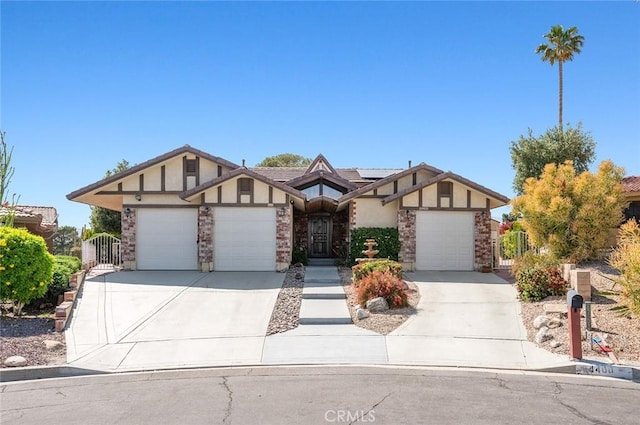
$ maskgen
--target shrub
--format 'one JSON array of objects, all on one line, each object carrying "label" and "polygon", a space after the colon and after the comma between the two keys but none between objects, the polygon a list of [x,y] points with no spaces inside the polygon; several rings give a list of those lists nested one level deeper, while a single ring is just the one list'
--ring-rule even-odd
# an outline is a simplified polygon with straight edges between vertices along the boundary
[{"label": "shrub", "polygon": [[295,264],[300,263],[304,265],[308,265],[308,258],[306,250],[302,247],[297,247],[293,249],[292,254],[292,261],[291,259],[292,264]]},{"label": "shrub", "polygon": [[355,289],[358,302],[362,305],[365,305],[367,301],[374,298],[381,297],[385,299],[390,307],[405,307],[408,303],[404,282],[396,275],[389,270],[383,271],[379,270],[375,270],[362,278],[359,285]]},{"label": "shrub", "polygon": [[619,270],[621,274],[617,281],[621,285],[622,289],[621,293],[624,298],[630,312],[640,318],[640,226],[636,220],[630,220],[623,224],[620,228],[617,247],[615,248],[608,261],[611,266]]},{"label": "shrub", "polygon": [[379,271],[384,272],[388,271],[399,279],[402,279],[402,267],[400,263],[391,260],[381,259],[362,263],[352,267],[353,278],[354,286],[357,287],[362,279],[375,271]]},{"label": "shrub", "polygon": [[59,296],[63,295],[69,288],[69,280],[71,275],[81,269],[81,262],[78,258],[70,256],[54,256],[53,273],[52,282],[48,285],[46,293],[41,297],[32,300],[31,305],[38,304],[45,302],[46,303],[57,304]]},{"label": "shrub", "polygon": [[364,244],[367,239],[375,239],[378,245],[374,248],[380,252],[377,255],[378,258],[386,258],[397,261],[400,248],[399,234],[397,228],[384,228],[362,227],[351,230],[350,259],[350,264],[353,265],[356,263],[355,259],[364,257],[363,250],[366,249]]},{"label": "shrub", "polygon": [[517,274],[516,279],[516,287],[522,300],[528,302],[535,302],[540,301],[549,296],[560,295],[566,294],[569,285],[564,281],[558,268],[556,267],[545,267],[537,266],[520,270]]},{"label": "shrub", "polygon": [[6,227],[0,227],[0,271],[2,271],[0,285],[0,299],[13,301],[15,314],[20,315],[24,305],[32,300],[45,294],[49,283],[52,279],[53,271],[53,256],[47,252],[46,244],[42,237],[31,234],[25,230]]},{"label": "shrub", "polygon": [[512,275],[517,276],[518,272],[521,270],[536,268],[560,267],[560,262],[549,254],[543,254],[545,253],[537,254],[532,251],[527,251],[521,256],[515,259],[514,260],[511,271]]},{"label": "shrub", "polygon": [[511,230],[506,230],[502,239],[504,258],[512,259],[527,251],[527,239],[520,222],[513,222]]}]

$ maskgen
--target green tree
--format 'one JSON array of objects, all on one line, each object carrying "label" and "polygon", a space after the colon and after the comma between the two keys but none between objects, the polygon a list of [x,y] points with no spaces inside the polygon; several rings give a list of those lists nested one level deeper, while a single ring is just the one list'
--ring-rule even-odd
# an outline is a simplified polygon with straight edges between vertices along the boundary
[{"label": "green tree", "polygon": [[11,164],[13,148],[9,149],[5,140],[6,133],[0,130],[0,208],[3,208],[0,212],[0,226],[5,226],[12,227],[13,225],[15,214],[15,206],[19,200],[14,193],[9,201],[8,191],[9,185],[16,169]]},{"label": "green tree", "polygon": [[[108,233],[118,237],[121,235],[121,211],[115,211],[100,207],[91,207],[90,224],[91,228],[94,233]],[[115,168],[106,172],[105,177],[106,178],[126,170],[131,167],[125,159],[119,162]]]},{"label": "green tree", "polygon": [[563,66],[564,62],[573,60],[574,54],[580,53],[584,42],[584,37],[578,34],[578,27],[571,27],[565,31],[562,25],[556,25],[551,28],[550,32],[544,35],[549,42],[541,44],[536,48],[535,52],[542,55],[542,60],[549,62],[552,67],[558,61],[559,79],[559,127],[561,132],[563,127]]},{"label": "green tree", "polygon": [[53,253],[56,255],[71,255],[71,249],[75,247],[80,245],[81,240],[78,231],[75,227],[71,226],[63,226],[58,228],[56,232],[53,236]]},{"label": "green tree", "polygon": [[530,128],[527,137],[521,135],[518,141],[512,141],[510,148],[512,167],[516,172],[513,183],[513,187],[517,194],[522,194],[523,186],[526,179],[532,177],[539,178],[548,163],[561,164],[568,160],[573,162],[576,172],[580,173],[587,170],[594,158],[596,144],[589,132],[584,132],[580,122],[575,129],[570,126],[564,131],[557,126],[553,128],[536,138]]},{"label": "green tree", "polygon": [[597,257],[599,250],[606,247],[609,231],[621,223],[626,202],[621,183],[625,171],[620,167],[615,166],[611,161],[603,161],[595,174],[587,171],[577,174],[570,160],[560,165],[548,164],[539,179],[528,178],[524,186],[524,194],[512,200],[513,211],[523,215],[519,221],[529,237],[529,242],[538,247],[546,247],[554,258],[578,262]]},{"label": "green tree", "polygon": [[304,167],[309,165],[313,160],[296,154],[287,153],[283,153],[278,155],[267,157],[262,161],[255,166],[258,167]]},{"label": "green tree", "polygon": [[24,305],[34,299],[44,295],[53,276],[53,256],[48,253],[44,239],[40,236],[32,235],[25,229],[16,229],[8,227],[0,227],[0,299],[13,301],[14,314],[20,315]]}]

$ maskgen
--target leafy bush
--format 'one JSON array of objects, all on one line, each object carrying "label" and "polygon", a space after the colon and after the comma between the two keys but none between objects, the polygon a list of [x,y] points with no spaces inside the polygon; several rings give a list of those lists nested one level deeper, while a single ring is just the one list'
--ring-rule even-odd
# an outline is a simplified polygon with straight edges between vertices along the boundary
[{"label": "leafy bush", "polygon": [[53,269],[53,256],[47,252],[46,244],[42,237],[34,235],[23,229],[17,229],[6,227],[0,227],[0,271],[2,271],[0,282],[0,299],[13,301],[15,314],[20,315],[24,305],[35,298],[43,296],[46,292],[48,284],[52,281]]},{"label": "leafy bush", "polygon": [[361,279],[359,284],[355,289],[357,300],[361,305],[365,305],[367,301],[374,298],[381,297],[385,299],[390,307],[403,307],[408,305],[408,301],[404,282],[396,275],[389,270],[383,271],[379,270],[375,270]]},{"label": "leafy bush", "polygon": [[527,239],[520,222],[513,222],[510,230],[506,230],[502,239],[503,251],[505,258],[512,259],[527,251]]},{"label": "leafy bush", "polygon": [[621,293],[627,304],[628,310],[636,316],[640,318],[640,226],[636,220],[629,220],[620,227],[617,246],[611,255],[608,261],[611,266],[619,270],[621,274],[617,282],[621,285],[622,289]]},{"label": "leafy bush", "polygon": [[566,294],[568,288],[568,284],[563,278],[557,267],[534,267],[523,269],[518,272],[516,278],[516,287],[522,300],[528,302],[535,302],[540,301],[549,296],[560,295]]},{"label": "leafy bush", "polygon": [[71,275],[81,270],[81,262],[78,258],[70,256],[54,256],[53,275],[52,280],[48,287],[46,293],[41,297],[39,297],[32,301],[32,304],[48,303],[57,304],[59,296],[63,295],[69,288],[69,280]]},{"label": "leafy bush", "polygon": [[308,265],[308,258],[306,250],[302,247],[297,247],[293,249],[292,254],[292,258],[291,263],[294,264],[300,263],[304,265]]},{"label": "leafy bush", "polygon": [[560,262],[549,254],[543,254],[545,253],[537,254],[532,251],[527,251],[521,256],[515,259],[514,260],[511,271],[512,275],[516,276],[520,270],[523,270],[535,268],[560,267]]},{"label": "leafy bush", "polygon": [[375,239],[378,245],[374,248],[380,252],[377,255],[378,258],[386,258],[397,261],[400,248],[399,234],[397,228],[384,228],[362,227],[353,229],[351,232],[350,259],[351,265],[356,263],[355,259],[364,257],[362,251],[366,249],[364,244],[367,239]]},{"label": "leafy bush", "polygon": [[384,272],[388,271],[399,279],[402,279],[402,267],[400,263],[390,260],[383,259],[379,260],[365,262],[352,267],[353,281],[355,288],[359,285],[361,280],[375,271],[379,271]]}]

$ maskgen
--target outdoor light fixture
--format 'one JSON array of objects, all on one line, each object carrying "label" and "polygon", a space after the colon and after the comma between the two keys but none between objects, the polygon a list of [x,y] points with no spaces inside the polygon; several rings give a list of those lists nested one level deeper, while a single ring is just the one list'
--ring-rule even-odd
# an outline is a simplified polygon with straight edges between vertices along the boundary
[{"label": "outdoor light fixture", "polygon": [[137,194],[136,193],[135,198],[137,201],[141,201],[142,198],[140,194]]},{"label": "outdoor light fixture", "polygon": [[128,217],[129,216],[131,212],[131,208],[127,207],[126,209],[125,207],[125,213]]},{"label": "outdoor light fixture", "polygon": [[410,216],[410,211],[408,208],[406,211],[405,209],[406,217],[409,218]]}]

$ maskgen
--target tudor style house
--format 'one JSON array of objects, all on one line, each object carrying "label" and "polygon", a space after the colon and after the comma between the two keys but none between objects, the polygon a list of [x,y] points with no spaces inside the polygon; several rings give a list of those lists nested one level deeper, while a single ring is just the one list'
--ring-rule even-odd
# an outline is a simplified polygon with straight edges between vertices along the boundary
[{"label": "tudor style house", "polygon": [[407,270],[476,270],[491,262],[491,209],[508,204],[508,198],[459,175],[421,163],[406,169],[336,169],[320,154],[307,168],[278,168],[241,166],[186,145],[66,195],[70,200],[122,212],[122,259],[124,268],[133,270],[270,271],[287,269],[291,261],[293,248],[306,248],[309,257],[331,258],[350,236],[351,229],[362,227],[393,227],[398,229],[401,245],[399,260]]}]

